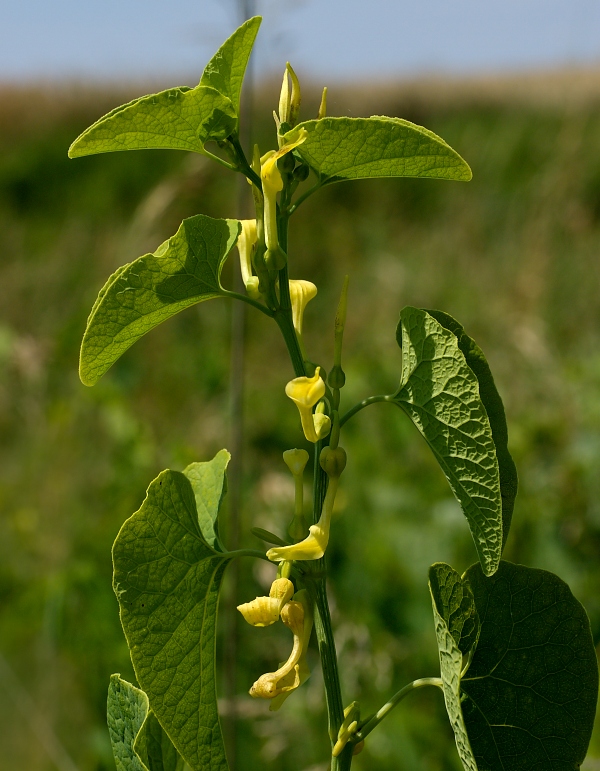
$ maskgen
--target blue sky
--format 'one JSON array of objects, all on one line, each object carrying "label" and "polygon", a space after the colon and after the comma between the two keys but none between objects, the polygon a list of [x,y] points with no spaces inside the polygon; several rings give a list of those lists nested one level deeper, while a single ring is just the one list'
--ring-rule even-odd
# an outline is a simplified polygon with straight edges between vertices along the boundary
[{"label": "blue sky", "polygon": [[[256,63],[259,72],[281,71],[287,57],[301,74],[327,81],[376,77],[402,77],[427,72],[472,73],[600,62],[600,1],[588,0],[412,0],[255,0],[256,11],[264,16]],[[239,10],[234,0],[43,0],[2,0],[0,15],[0,81],[68,78],[77,80],[154,79],[193,84],[209,56],[237,25]]]}]

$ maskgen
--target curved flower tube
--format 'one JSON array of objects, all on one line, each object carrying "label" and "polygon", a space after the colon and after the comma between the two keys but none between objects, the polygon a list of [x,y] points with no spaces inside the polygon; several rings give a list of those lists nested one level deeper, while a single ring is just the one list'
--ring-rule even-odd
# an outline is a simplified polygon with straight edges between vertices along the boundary
[{"label": "curved flower tube", "polygon": [[257,229],[256,220],[241,220],[242,229],[237,242],[237,246],[240,258],[240,266],[244,285],[248,294],[252,299],[257,300],[261,297],[258,289],[259,279],[253,275],[252,268],[252,254],[257,242]]},{"label": "curved flower tube", "polygon": [[[291,694],[293,690],[303,684],[310,676],[310,669],[306,657],[307,652],[313,625],[313,613],[311,604],[307,590],[301,590],[294,595],[294,600],[301,603],[304,609],[304,624],[301,643],[301,653],[298,662],[294,667],[293,680],[294,685],[290,688],[291,682],[290,674],[281,682],[281,686],[287,689],[272,699],[269,708],[270,712],[279,710],[283,703]],[[289,677],[290,682],[286,682]]]},{"label": "curved flower tube", "polygon": [[277,193],[283,189],[283,180],[277,166],[277,160],[304,142],[308,135],[306,130],[303,128],[299,130],[297,138],[277,151],[270,151],[261,158],[261,176],[264,200],[264,217],[265,243],[269,251],[277,251],[279,246],[278,241],[276,211],[277,206],[276,199]]},{"label": "curved flower tube", "polygon": [[298,377],[287,383],[285,390],[286,395],[295,402],[300,413],[302,427],[306,438],[314,443],[325,437],[329,433],[331,422],[328,416],[322,414],[313,415],[312,409],[323,397],[325,393],[325,384],[320,375],[320,367],[317,368],[313,377]]}]

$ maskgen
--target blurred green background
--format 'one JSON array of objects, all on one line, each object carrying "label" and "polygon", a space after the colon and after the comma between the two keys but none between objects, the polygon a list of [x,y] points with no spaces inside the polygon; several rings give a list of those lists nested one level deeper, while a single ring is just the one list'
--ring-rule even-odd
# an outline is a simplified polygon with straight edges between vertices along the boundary
[{"label": "blurred green background", "polygon": [[[114,768],[105,723],[106,690],[111,672],[134,679],[111,587],[110,547],[122,522],[141,505],[147,484],[163,469],[210,458],[229,441],[230,302],[216,299],[186,311],[146,336],[92,390],[80,385],[77,374],[78,349],[88,310],[112,270],[159,245],[189,215],[235,216],[237,181],[221,168],[179,152],[131,152],[68,161],[66,150],[77,134],[105,111],[136,94],[78,89],[4,88],[0,95],[0,719],[0,769],[101,771]],[[439,133],[469,161],[475,174],[471,184],[413,180],[368,181],[333,185],[303,204],[291,226],[291,277],[315,281],[320,291],[305,315],[305,340],[312,360],[331,366],[334,312],[343,276],[351,275],[343,402],[348,407],[368,395],[393,391],[399,377],[400,359],[394,336],[400,308],[407,304],[446,310],[458,318],[486,352],[507,410],[511,445],[521,481],[506,558],[554,571],[568,582],[589,613],[596,643],[600,641],[600,102],[573,75],[516,86],[517,81],[467,83],[438,81],[369,90],[331,89],[331,114],[384,113],[408,118]],[[342,437],[349,455],[330,547],[330,589],[345,701],[359,699],[366,715],[409,680],[439,672],[426,577],[429,564],[443,559],[462,571],[476,559],[468,528],[439,468],[419,435],[401,412],[379,403],[358,414]],[[282,390],[292,372],[275,325],[250,310],[247,317],[246,402],[242,545],[258,549],[251,525],[283,532],[291,516],[293,488],[280,453],[302,442],[297,414]],[[328,749],[322,684],[314,650],[312,678],[275,714],[245,694],[255,678],[287,657],[291,640],[282,625],[262,630],[239,624],[238,696],[222,705],[226,716],[236,715],[237,770],[326,771]],[[459,765],[440,694],[432,688],[412,695],[371,735],[355,764],[357,771],[458,771]],[[243,562],[237,603],[263,593],[273,576],[268,565]],[[264,151],[275,143],[269,113],[278,104],[275,85],[258,94],[256,134]],[[584,770],[600,769],[600,724]],[[317,112],[313,95],[304,114]],[[233,257],[224,282],[231,286]]]}]

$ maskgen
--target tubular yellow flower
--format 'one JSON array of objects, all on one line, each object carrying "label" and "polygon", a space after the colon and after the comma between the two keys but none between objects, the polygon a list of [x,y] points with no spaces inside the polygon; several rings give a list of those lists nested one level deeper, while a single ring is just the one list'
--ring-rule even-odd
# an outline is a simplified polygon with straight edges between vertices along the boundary
[{"label": "tubular yellow flower", "polygon": [[312,408],[322,399],[325,393],[325,384],[320,375],[320,367],[317,368],[313,377],[298,377],[287,383],[285,390],[286,395],[295,402],[298,408],[304,433],[308,440],[315,443],[329,433],[330,419],[324,415],[313,416]]},{"label": "tubular yellow flower", "polygon": [[[301,642],[301,653],[298,662],[295,666],[293,671],[280,682],[283,687],[288,689],[272,699],[269,709],[271,711],[277,711],[289,696],[293,690],[303,684],[310,676],[310,670],[306,658],[309,643],[313,624],[313,616],[312,607],[307,590],[302,590],[294,595],[294,601],[302,603],[304,611],[304,623]],[[293,675],[293,687],[289,687],[292,683],[292,673]]]},{"label": "tubular yellow flower", "polygon": [[258,290],[258,278],[252,274],[252,254],[257,241],[257,231],[256,220],[241,220],[242,229],[237,242],[237,246],[240,258],[240,263],[242,278],[248,294],[251,298],[256,300],[260,298],[260,293]]},{"label": "tubular yellow flower", "polygon": [[320,518],[318,523],[309,527],[309,534],[303,541],[289,546],[272,548],[267,551],[266,555],[269,560],[276,562],[284,560],[313,560],[321,558],[324,554],[328,544],[332,510],[339,482],[339,477],[334,477],[330,479]]},{"label": "tubular yellow flower", "polygon": [[312,282],[304,280],[290,280],[289,282],[291,303],[292,307],[293,324],[298,336],[302,336],[303,316],[306,305],[317,295],[317,288]]},{"label": "tubular yellow flower", "polygon": [[253,601],[239,605],[237,608],[249,624],[258,627],[265,627],[271,625],[277,621],[282,610],[291,598],[294,592],[294,587],[292,582],[286,578],[275,579],[270,590],[269,597],[257,597]]},{"label": "tubular yellow flower", "polygon": [[283,180],[277,166],[277,161],[286,154],[305,141],[308,135],[305,129],[301,129],[296,139],[275,152],[271,151],[261,158],[261,176],[264,200],[264,217],[265,243],[269,251],[276,251],[278,247],[278,242],[276,212],[276,196],[283,188]]},{"label": "tubular yellow flower", "polygon": [[271,699],[270,711],[278,710],[287,696],[307,679],[310,674],[306,660],[306,653],[312,629],[313,619],[312,607],[306,589],[294,594],[294,599],[286,605],[281,615],[282,621],[290,628],[294,635],[294,641],[292,651],[287,661],[281,664],[276,672],[264,674],[255,682],[250,690],[250,695],[256,698]]},{"label": "tubular yellow flower", "polygon": [[[300,602],[291,601],[284,608],[281,615],[282,620],[292,631],[294,635],[293,647],[289,659],[276,672],[263,674],[253,685],[249,692],[252,697],[271,699],[287,691],[299,686],[299,677],[295,669],[302,653],[302,648],[304,625],[304,608]],[[292,678],[287,677],[293,672]]]}]

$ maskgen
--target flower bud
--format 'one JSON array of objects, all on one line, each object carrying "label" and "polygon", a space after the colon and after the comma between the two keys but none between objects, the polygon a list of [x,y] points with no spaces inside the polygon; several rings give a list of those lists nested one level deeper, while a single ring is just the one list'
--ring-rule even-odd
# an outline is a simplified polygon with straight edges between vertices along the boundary
[{"label": "flower bud", "polygon": [[278,578],[273,582],[269,593],[269,597],[278,600],[279,604],[279,613],[282,613],[284,607],[291,599],[294,593],[294,584],[287,578]]},{"label": "flower bud", "polygon": [[286,626],[288,626],[294,634],[298,636],[302,635],[304,619],[304,610],[301,603],[294,601],[289,601],[283,608],[281,612],[281,619]]},{"label": "flower bud", "polygon": [[344,387],[346,379],[345,374],[340,365],[334,365],[331,370],[328,376],[327,381],[329,386],[334,389],[340,389]]},{"label": "flower bud", "polygon": [[326,473],[329,479],[335,479],[340,477],[346,465],[347,458],[345,450],[340,447],[333,449],[330,447],[324,447],[321,452],[319,459],[321,467]]},{"label": "flower bud", "polygon": [[285,463],[294,477],[302,476],[307,463],[309,459],[309,455],[307,451],[303,449],[291,449],[283,452],[283,459]]}]

